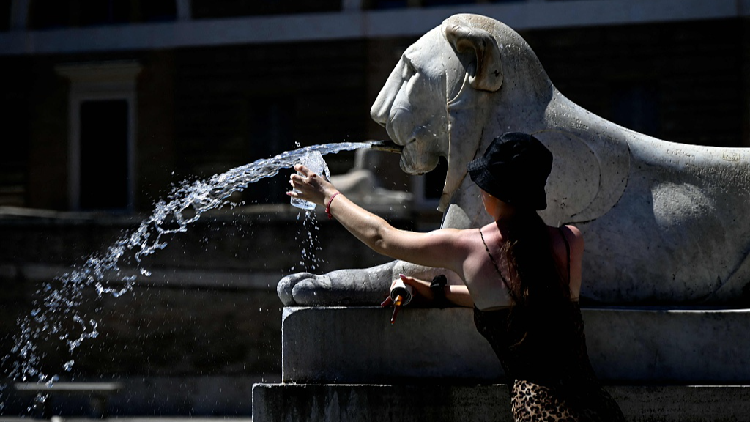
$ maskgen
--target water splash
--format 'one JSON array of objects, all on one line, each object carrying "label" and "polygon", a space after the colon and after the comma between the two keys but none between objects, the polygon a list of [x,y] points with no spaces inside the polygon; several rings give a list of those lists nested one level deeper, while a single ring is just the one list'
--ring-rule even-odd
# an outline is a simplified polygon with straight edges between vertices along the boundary
[{"label": "water splash", "polygon": [[304,214],[304,218],[295,238],[298,244],[302,245],[301,255],[300,268],[295,266],[291,268],[292,271],[313,272],[319,269],[324,262],[316,253],[322,249],[317,233],[320,229],[317,219],[316,214],[310,211],[302,211],[297,216],[298,221]]},{"label": "water splash", "polygon": [[[258,160],[204,180],[185,182],[170,193],[166,199],[158,202],[152,214],[141,222],[138,228],[125,234],[106,250],[106,254],[89,256],[84,264],[44,285],[36,294],[43,299],[34,301],[34,308],[29,315],[19,320],[20,332],[14,336],[14,347],[0,361],[4,367],[10,365],[7,375],[12,380],[41,382],[51,384],[57,380],[58,376],[45,374],[40,368],[44,354],[37,348],[42,342],[63,341],[71,355],[85,340],[98,337],[97,321],[82,314],[78,307],[82,304],[84,291],[89,288],[95,289],[97,296],[108,295],[118,297],[132,290],[138,275],[121,275],[119,265],[126,260],[135,265],[141,276],[148,277],[151,273],[140,265],[144,258],[167,246],[166,236],[188,231],[188,225],[197,222],[203,213],[226,205],[237,206],[229,198],[233,193],[241,191],[260,179],[275,176],[281,169],[290,168],[303,156],[314,151],[326,154],[369,147],[373,142],[346,142],[318,145],[288,151],[271,158]],[[303,249],[303,266],[315,269],[319,263],[310,257],[319,247],[311,234]],[[310,232],[318,229],[317,222],[306,212],[305,227]],[[64,371],[70,371],[75,363],[71,358],[63,366]],[[118,280],[117,285],[108,283],[105,279]]]}]

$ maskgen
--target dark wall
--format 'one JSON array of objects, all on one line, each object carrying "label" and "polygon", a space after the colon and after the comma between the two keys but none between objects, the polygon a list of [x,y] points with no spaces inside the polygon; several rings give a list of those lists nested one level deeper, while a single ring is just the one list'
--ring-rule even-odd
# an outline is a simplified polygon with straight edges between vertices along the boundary
[{"label": "dark wall", "polygon": [[175,136],[174,50],[160,50],[144,53],[139,59],[143,66],[137,80],[138,90],[137,94],[136,165],[137,185],[135,195],[135,210],[149,210],[157,199],[164,197],[171,183],[178,181],[173,173],[176,159]]},{"label": "dark wall", "polygon": [[311,13],[341,11],[341,0],[293,0],[281,2],[279,1],[252,1],[252,2],[232,0],[192,0],[191,5],[192,9],[191,13],[194,19],[200,19],[231,18],[241,16]]},{"label": "dark wall", "polygon": [[54,72],[53,63],[43,59],[34,61],[31,70],[33,77],[30,93],[29,132],[29,158],[27,170],[28,180],[27,206],[51,209],[68,209],[68,129],[68,83]]},{"label": "dark wall", "polygon": [[748,26],[746,20],[732,20],[668,23],[531,31],[521,33],[537,54],[556,87],[570,99],[592,112],[628,128],[669,141],[714,146],[750,146],[747,130],[747,93],[746,58],[748,46],[746,35]]},{"label": "dark wall", "polygon": [[[204,177],[257,159],[266,158],[295,148],[295,142],[302,146],[345,141],[364,141],[364,128],[369,115],[365,87],[367,76],[365,66],[365,43],[360,41],[234,46],[177,50],[175,65],[175,88],[176,168],[181,175]],[[245,194],[245,199],[255,202],[285,202],[285,180],[262,184]],[[343,172],[352,165],[351,154],[326,157],[333,173]]]},{"label": "dark wall", "polygon": [[28,177],[30,118],[31,109],[30,97],[33,81],[31,68],[32,62],[29,58],[0,58],[0,67],[4,75],[0,80],[0,119],[3,123],[2,153],[0,153],[0,206],[22,206],[28,203]]}]

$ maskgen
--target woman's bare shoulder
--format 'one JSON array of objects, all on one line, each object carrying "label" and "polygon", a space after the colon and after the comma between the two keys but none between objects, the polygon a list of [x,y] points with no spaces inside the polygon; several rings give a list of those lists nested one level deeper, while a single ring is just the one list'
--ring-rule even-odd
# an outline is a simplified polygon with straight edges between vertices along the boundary
[{"label": "woman's bare shoulder", "polygon": [[459,247],[464,246],[467,244],[471,244],[474,236],[479,237],[478,229],[464,229],[442,228],[426,233],[427,238],[440,239],[443,243],[447,243]]},{"label": "woman's bare shoulder", "polygon": [[584,239],[583,234],[576,226],[570,225],[564,225],[559,227],[549,226],[548,227],[552,236],[556,237],[559,236],[564,236],[564,240],[569,244],[572,252],[578,251],[582,251],[584,246]]}]

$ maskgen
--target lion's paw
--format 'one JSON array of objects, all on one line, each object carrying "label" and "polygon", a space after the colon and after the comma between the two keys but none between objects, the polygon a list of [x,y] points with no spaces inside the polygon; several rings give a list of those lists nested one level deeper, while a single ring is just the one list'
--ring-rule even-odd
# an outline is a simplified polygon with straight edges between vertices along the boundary
[{"label": "lion's paw", "polygon": [[277,283],[277,294],[284,306],[295,306],[297,304],[294,298],[294,287],[300,282],[311,279],[315,279],[316,275],[309,273],[295,273],[284,277]]},{"label": "lion's paw", "polygon": [[330,278],[326,275],[317,275],[310,273],[296,273],[284,277],[279,282],[277,286],[277,293],[284,306],[304,306],[319,303],[320,299],[317,294],[322,291],[329,290],[331,286]]}]

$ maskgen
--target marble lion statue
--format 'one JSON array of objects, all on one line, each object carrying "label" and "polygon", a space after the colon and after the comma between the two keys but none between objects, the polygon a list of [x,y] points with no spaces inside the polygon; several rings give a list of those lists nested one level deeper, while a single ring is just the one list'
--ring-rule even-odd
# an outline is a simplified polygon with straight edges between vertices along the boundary
[{"label": "marble lion statue", "polygon": [[[554,164],[547,186],[548,208],[540,213],[548,225],[575,224],[584,233],[586,244],[582,298],[589,303],[608,304],[710,305],[747,302],[750,291],[750,219],[747,214],[750,203],[750,151],[740,148],[715,148],[672,143],[626,129],[591,113],[570,101],[555,88],[532,49],[518,34],[504,24],[484,16],[461,14],[450,17],[406,49],[371,108],[372,118],[385,127],[391,139],[403,147],[399,166],[409,174],[422,174],[435,168],[441,155],[449,161],[439,209],[444,212],[443,227],[472,228],[488,223],[476,186],[466,175],[467,164],[485,149],[494,138],[508,131],[532,133],[554,153]],[[395,261],[372,268],[335,271],[325,275],[291,274],[280,281],[277,291],[284,305],[379,304],[392,280],[401,272],[429,279],[445,270],[419,267],[405,262]],[[449,274],[452,283],[461,283],[455,275]]]}]

